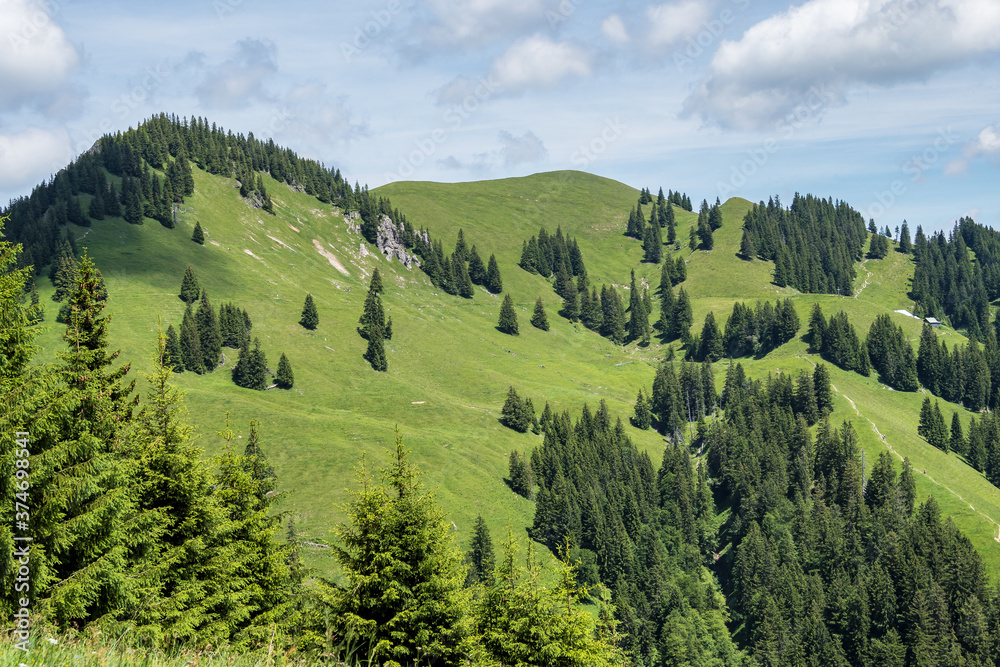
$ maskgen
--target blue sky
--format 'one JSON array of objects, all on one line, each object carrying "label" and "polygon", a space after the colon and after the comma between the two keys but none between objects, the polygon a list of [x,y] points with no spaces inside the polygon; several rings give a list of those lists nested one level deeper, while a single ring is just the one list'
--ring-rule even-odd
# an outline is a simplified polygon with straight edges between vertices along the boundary
[{"label": "blue sky", "polygon": [[944,228],[963,214],[1000,229],[1000,4],[995,0],[811,0],[794,4],[759,0],[675,0],[668,2],[573,0],[384,0],[338,3],[197,0],[161,4],[79,0],[0,0],[0,201],[25,194],[108,131],[124,129],[159,111],[202,116],[236,132],[253,132],[338,168],[349,178],[374,187],[392,180],[458,181],[523,175],[557,169],[580,169],[642,187],[684,190],[696,201],[741,196],[756,201],[778,194],[787,203],[796,191],[846,200],[884,228],[907,220],[928,230]]}]

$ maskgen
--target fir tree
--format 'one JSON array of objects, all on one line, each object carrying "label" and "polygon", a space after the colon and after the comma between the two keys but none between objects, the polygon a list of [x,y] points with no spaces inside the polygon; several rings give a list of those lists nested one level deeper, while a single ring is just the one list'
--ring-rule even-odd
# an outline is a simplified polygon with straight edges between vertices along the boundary
[{"label": "fir tree", "polygon": [[294,383],[294,377],[292,369],[286,355],[282,352],[278,365],[275,380],[278,387],[284,389],[290,389]]},{"label": "fir tree", "polygon": [[500,422],[506,426],[521,433],[525,433],[531,428],[534,415],[533,409],[529,411],[528,407],[511,385],[501,411]]},{"label": "fir tree", "polygon": [[651,425],[652,417],[648,401],[640,388],[634,407],[633,424],[638,428],[642,430],[648,430]]},{"label": "fir tree", "polygon": [[480,582],[485,583],[491,582],[494,576],[495,564],[495,553],[490,533],[483,516],[478,514],[473,531],[473,535],[467,555],[468,572],[465,585],[472,586]]},{"label": "fir tree", "polygon": [[533,490],[534,482],[530,460],[526,457],[522,457],[519,451],[515,450],[511,452],[509,459],[509,480],[512,491],[531,501],[534,497]]},{"label": "fir tree", "polygon": [[174,372],[184,372],[183,355],[180,340],[173,325],[169,325],[166,332],[165,349],[163,360],[163,365],[170,368]]},{"label": "fir tree", "polygon": [[823,417],[833,411],[833,402],[832,385],[828,369],[823,363],[817,365],[813,373],[813,383],[817,409],[819,417]]},{"label": "fir tree", "polygon": [[469,254],[469,258],[468,271],[470,279],[474,284],[481,285],[485,285],[487,280],[487,270],[482,261],[478,253],[475,245],[473,245]]},{"label": "fir tree", "polygon": [[305,328],[311,330],[315,330],[318,325],[318,314],[312,295],[307,292],[299,324]]},{"label": "fir tree", "polygon": [[724,352],[722,338],[715,320],[714,312],[709,312],[706,317],[702,330],[700,340],[700,349],[698,352],[698,357],[710,363],[717,361],[722,358]]},{"label": "fir tree", "polygon": [[949,449],[959,454],[964,456],[968,454],[967,444],[964,436],[960,418],[957,412],[954,412],[951,423],[949,445]]},{"label": "fir tree", "polygon": [[504,297],[499,315],[498,330],[509,335],[518,335],[518,326],[517,317],[511,296],[508,292]]},{"label": "fir tree", "polygon": [[755,259],[756,254],[756,250],[752,235],[748,230],[744,230],[741,242],[740,250],[740,254],[745,260],[752,261]]},{"label": "fir tree", "polygon": [[180,344],[185,370],[200,374],[205,372],[205,356],[200,342],[199,331],[196,319],[189,302],[184,315],[180,333]]},{"label": "fir tree", "polygon": [[201,245],[204,245],[204,234],[199,222],[197,221],[192,235],[191,240]]},{"label": "fir tree", "polygon": [[219,325],[214,309],[210,303],[207,291],[203,291],[201,301],[196,314],[196,320],[199,342],[204,360],[204,367],[206,371],[213,372],[220,360],[221,355],[222,341]]},{"label": "fir tree", "polygon": [[537,328],[547,332],[550,328],[542,299],[538,297],[535,305],[533,314],[530,323]]},{"label": "fir tree", "polygon": [[380,663],[410,664],[420,659],[435,664],[458,664],[469,649],[470,628],[462,586],[466,576],[461,554],[453,542],[443,515],[433,497],[422,489],[418,473],[410,463],[398,430],[393,464],[383,470],[381,484],[371,478],[363,464],[359,477],[359,489],[348,506],[347,520],[335,528],[338,541],[333,550],[347,580],[351,594],[339,598],[338,617],[371,646],[372,657]]},{"label": "fir tree", "polygon": [[187,303],[192,303],[198,300],[201,292],[199,284],[192,267],[189,265],[186,269],[182,281],[180,293],[180,298]]},{"label": "fir tree", "polygon": [[367,361],[371,364],[373,370],[381,372],[387,371],[387,360],[384,347],[383,333],[381,328],[375,327],[369,331],[368,340],[368,345],[363,357]]},{"label": "fir tree", "polygon": [[371,276],[369,286],[369,290],[379,294],[383,293],[383,283],[381,275],[377,267],[376,266]]},{"label": "fir tree", "polygon": [[495,256],[491,253],[488,263],[485,286],[492,294],[498,294],[502,292],[502,280],[498,265]]},{"label": "fir tree", "polygon": [[266,357],[265,353],[261,349],[259,340],[255,338],[253,342],[255,347],[250,351],[249,360],[246,368],[245,383],[245,387],[250,389],[263,390],[267,388],[267,377],[268,373]]}]

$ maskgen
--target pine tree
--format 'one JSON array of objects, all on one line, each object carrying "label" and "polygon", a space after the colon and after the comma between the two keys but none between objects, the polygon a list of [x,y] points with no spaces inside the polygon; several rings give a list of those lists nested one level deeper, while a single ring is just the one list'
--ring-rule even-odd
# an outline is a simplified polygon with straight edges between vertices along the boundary
[{"label": "pine tree", "polygon": [[197,222],[192,235],[191,240],[201,245],[204,245],[204,234],[199,222]]},{"label": "pine tree", "polygon": [[683,288],[680,288],[672,316],[670,339],[680,339],[684,340],[689,334],[690,327],[693,323],[693,315],[690,301],[686,292]]},{"label": "pine tree", "polygon": [[489,584],[494,577],[495,563],[495,553],[490,533],[483,516],[478,514],[475,524],[468,554],[466,560],[468,564],[468,572],[465,585],[470,586],[480,583]]},{"label": "pine tree", "polygon": [[714,245],[713,231],[707,220],[698,223],[697,235],[700,242],[700,249],[705,250],[713,250]]},{"label": "pine tree", "polygon": [[183,355],[179,338],[173,325],[169,325],[166,333],[165,350],[163,360],[163,365],[170,368],[174,372],[184,372]]},{"label": "pine tree", "polygon": [[651,425],[652,418],[649,403],[640,388],[634,407],[633,424],[638,428],[642,430],[648,430]]},{"label": "pine tree", "polygon": [[753,261],[756,255],[756,250],[752,236],[748,230],[744,230],[741,242],[740,251],[741,256],[746,260]]},{"label": "pine tree", "polygon": [[957,412],[954,412],[951,423],[949,445],[949,449],[963,456],[968,455],[967,444],[963,432],[960,418]]},{"label": "pine tree", "polygon": [[474,284],[481,285],[485,285],[487,278],[487,270],[482,261],[478,253],[475,245],[473,245],[470,251],[469,256],[468,272],[470,279]]},{"label": "pine tree", "polygon": [[299,323],[305,328],[311,330],[315,330],[318,325],[318,313],[313,299],[310,293],[307,293]]},{"label": "pine tree", "polygon": [[254,346],[250,353],[245,376],[246,384],[244,387],[257,390],[263,390],[267,388],[267,366],[266,355],[261,349],[259,340],[254,338]]},{"label": "pine tree", "polygon": [[509,459],[509,477],[511,489],[516,493],[529,500],[534,499],[533,487],[534,483],[533,475],[530,460],[526,457],[522,457],[518,451],[515,450],[511,452]]},{"label": "pine tree", "polygon": [[710,363],[720,360],[724,352],[721,333],[720,333],[714,316],[714,312],[709,312],[706,317],[702,330],[700,340],[700,349],[697,354],[701,359]]},{"label": "pine tree", "polygon": [[547,332],[550,328],[542,299],[538,297],[535,305],[533,314],[530,323],[537,328]]},{"label": "pine tree", "polygon": [[207,291],[203,291],[201,301],[196,316],[199,342],[204,360],[204,367],[207,372],[213,372],[219,362],[222,352],[222,340],[218,321],[214,309],[210,303]]},{"label": "pine tree", "polygon": [[644,256],[645,262],[658,263],[662,260],[662,249],[663,243],[659,223],[648,225],[643,244]]},{"label": "pine tree", "polygon": [[250,361],[251,353],[249,345],[251,341],[247,335],[241,342],[236,362],[231,372],[234,384],[241,387],[248,388],[249,384],[248,373]]},{"label": "pine tree", "polygon": [[359,476],[359,487],[348,507],[347,520],[335,528],[338,542],[332,549],[344,573],[351,594],[339,598],[338,617],[372,647],[372,658],[380,664],[410,664],[418,660],[436,664],[458,664],[468,650],[471,631],[466,613],[467,597],[461,590],[466,574],[461,553],[454,544],[443,515],[434,498],[423,490],[398,430],[393,464],[384,469],[380,484],[371,478],[363,464]]},{"label": "pine tree", "polygon": [[192,267],[188,265],[183,276],[180,294],[180,298],[187,303],[192,303],[198,300],[201,292],[199,284]]},{"label": "pine tree", "polygon": [[382,293],[384,289],[381,274],[376,266],[371,276],[369,286],[369,291],[372,291],[378,294]]},{"label": "pine tree", "polygon": [[201,345],[196,318],[189,302],[185,312],[180,331],[180,344],[185,370],[200,374],[205,372],[205,356]]},{"label": "pine tree", "polygon": [[381,372],[387,371],[387,360],[384,347],[383,330],[376,326],[371,329],[368,336],[368,345],[363,357],[367,361],[371,364],[373,370]]},{"label": "pine tree", "polygon": [[498,294],[502,292],[503,286],[502,280],[498,265],[495,256],[491,253],[488,263],[485,287],[493,294]]},{"label": "pine tree", "polygon": [[[135,381],[126,380],[130,364],[113,368],[119,353],[108,349],[109,321],[94,264],[85,254],[80,260],[76,286],[70,299],[70,316],[63,338],[68,343],[56,370],[63,382],[47,391],[45,407],[24,421],[32,436],[30,501],[32,530],[31,563],[33,573],[42,574],[32,578],[32,609],[52,619],[53,623],[67,630],[72,623],[80,628],[96,618],[111,622],[120,610],[137,608],[143,601],[144,588],[153,585],[143,555],[154,548],[159,533],[154,517],[137,509],[138,482],[136,461],[131,452]],[[20,357],[16,350],[14,359],[2,363],[18,365]]]},{"label": "pine tree", "polygon": [[817,365],[813,373],[813,380],[817,410],[820,418],[832,412],[833,408],[833,404],[832,385],[828,369],[823,363]]},{"label": "pine tree", "polygon": [[508,292],[504,297],[499,316],[498,326],[497,327],[501,332],[512,335],[518,335],[518,326],[517,317],[511,296]]},{"label": "pine tree", "polygon": [[501,423],[508,427],[521,433],[526,433],[532,425],[533,409],[529,413],[529,409],[525,403],[517,393],[513,386],[510,386],[505,402],[501,410],[501,415],[500,419]]},{"label": "pine tree", "polygon": [[282,352],[278,365],[275,380],[278,387],[284,389],[290,389],[294,383],[294,377],[292,369],[286,355]]}]

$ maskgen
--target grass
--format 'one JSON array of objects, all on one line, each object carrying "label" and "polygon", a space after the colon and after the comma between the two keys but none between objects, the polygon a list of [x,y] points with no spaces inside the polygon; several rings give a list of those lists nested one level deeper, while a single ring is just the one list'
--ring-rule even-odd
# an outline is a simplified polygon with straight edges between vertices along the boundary
[{"label": "grass", "polygon": [[[558,298],[548,282],[517,267],[522,243],[543,226],[577,238],[593,285],[615,284],[626,298],[630,269],[652,291],[659,283],[660,266],[642,263],[641,244],[621,233],[639,192],[623,184],[577,172],[556,172],[521,178],[461,184],[396,182],[379,189],[417,227],[427,227],[450,253],[460,228],[484,259],[496,253],[506,290],[517,305],[521,335],[513,338],[495,330],[501,299],[478,288],[471,301],[438,293],[423,273],[360,251],[361,237],[350,232],[338,211],[274,181],[266,181],[278,214],[272,217],[242,203],[235,182],[195,170],[196,187],[175,230],[149,220],[136,227],[115,218],[71,230],[90,251],[107,279],[113,321],[110,341],[138,371],[147,370],[159,321],[179,327],[184,305],[177,296],[185,266],[192,265],[215,305],[231,300],[248,310],[272,368],[284,351],[296,373],[294,389],[257,392],[238,388],[228,378],[235,352],[227,349],[227,365],[208,375],[179,374],[175,383],[186,392],[189,417],[208,456],[219,451],[226,412],[245,437],[250,419],[259,419],[263,444],[286,492],[282,508],[292,513],[304,540],[319,543],[330,540],[362,455],[373,465],[385,463],[397,423],[428,486],[435,490],[460,546],[467,544],[476,515],[482,514],[496,539],[510,524],[517,533],[532,522],[533,504],[511,493],[504,483],[508,452],[540,445],[541,437],[516,433],[498,424],[500,408],[511,384],[540,410],[548,400],[555,410],[577,414],[582,404],[607,400],[611,414],[626,421],[639,388],[650,389],[655,367],[667,349],[655,341],[649,348],[621,347],[557,315]],[[859,267],[858,286],[870,280],[859,296],[806,295],[770,284],[772,263],[737,258],[742,218],[751,203],[736,198],[723,204],[723,223],[710,253],[682,248],[671,255],[685,257],[697,330],[711,309],[722,327],[735,301],[792,297],[804,328],[814,301],[829,315],[844,308],[863,336],[878,313],[911,306],[905,295],[913,264],[898,252]],[[859,406],[861,418],[840,398],[835,420],[853,419],[869,457],[885,447],[866,420],[873,420],[895,450],[929,473],[917,476],[919,494],[933,493],[980,550],[994,579],[1000,574],[1000,548],[991,519],[1000,519],[1000,493],[954,455],[943,455],[915,436],[921,395],[886,391],[874,380],[833,370],[834,385]],[[387,344],[389,372],[376,374],[362,358],[366,343],[355,331],[370,274],[377,266],[385,278],[383,300],[393,319],[394,339]],[[798,339],[760,360],[743,361],[751,375],[812,368]],[[39,280],[48,319],[41,328],[42,359],[51,359],[61,346],[50,285]],[[664,442],[657,434],[628,427],[631,438],[659,464]],[[337,575],[328,549],[310,547],[304,557],[319,574]],[[313,294],[321,320],[313,333],[297,324],[306,292]],[[527,323],[536,297],[545,300],[552,330],[541,333]],[[685,243],[696,214],[677,210],[678,238]],[[893,315],[914,341],[920,333],[919,321]],[[313,240],[343,263],[345,276],[316,250]],[[196,220],[207,233],[204,247],[189,240]]]}]

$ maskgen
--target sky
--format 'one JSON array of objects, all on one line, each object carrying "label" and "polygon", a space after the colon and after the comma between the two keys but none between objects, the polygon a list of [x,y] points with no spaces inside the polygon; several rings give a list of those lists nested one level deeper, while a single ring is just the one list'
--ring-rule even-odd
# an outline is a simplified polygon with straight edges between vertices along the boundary
[{"label": "sky", "polygon": [[233,131],[271,139],[373,188],[397,180],[463,181],[502,178],[563,169],[583,170],[640,188],[683,190],[695,203],[738,196],[757,202],[776,195],[787,205],[797,191],[846,201],[883,228],[907,221],[928,231],[948,228],[962,215],[1000,230],[1000,2],[996,0],[674,0],[669,2],[576,0],[382,0],[343,2],[188,0],[154,4],[106,0],[0,0],[0,202],[23,196],[109,132],[126,129],[159,112],[201,117]]}]

